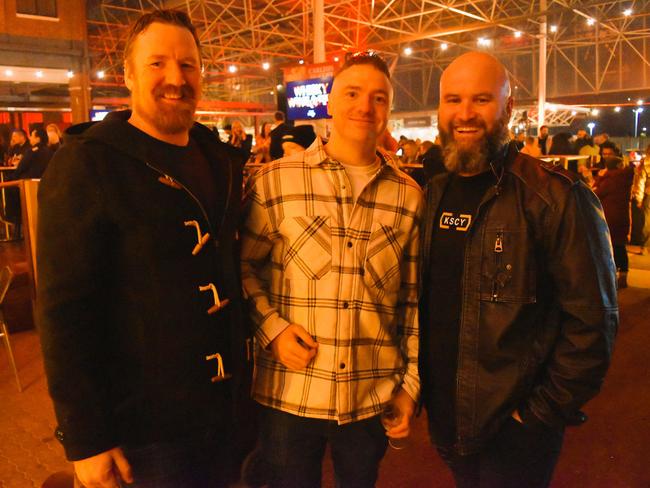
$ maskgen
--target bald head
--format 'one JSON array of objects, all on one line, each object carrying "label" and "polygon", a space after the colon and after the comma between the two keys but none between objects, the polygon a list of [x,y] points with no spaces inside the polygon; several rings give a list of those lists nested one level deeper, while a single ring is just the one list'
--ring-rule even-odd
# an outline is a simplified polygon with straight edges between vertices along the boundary
[{"label": "bald head", "polygon": [[468,175],[483,171],[496,156],[508,139],[508,124],[512,110],[513,101],[511,96],[508,75],[503,65],[495,57],[483,52],[469,52],[455,59],[443,72],[440,82],[440,102],[438,114],[438,126],[442,142],[446,152],[445,159],[449,170]]},{"label": "bald head", "polygon": [[444,71],[440,80],[441,94],[445,85],[454,85],[461,81],[467,82],[468,81],[479,80],[486,85],[491,85],[506,101],[511,95],[511,89],[509,79],[505,67],[493,56],[487,53],[474,51],[463,54],[454,60]]}]

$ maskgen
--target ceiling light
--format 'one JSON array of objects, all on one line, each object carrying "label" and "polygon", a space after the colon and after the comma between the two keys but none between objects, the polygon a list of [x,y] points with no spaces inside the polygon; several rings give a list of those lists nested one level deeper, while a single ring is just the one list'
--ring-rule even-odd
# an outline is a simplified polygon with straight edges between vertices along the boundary
[{"label": "ceiling light", "polygon": [[302,59],[300,59],[299,62],[300,65],[303,65],[304,64],[304,60]]},{"label": "ceiling light", "polygon": [[643,99],[639,99],[638,101],[637,99],[637,105],[639,105],[639,106],[644,104],[644,100]]},{"label": "ceiling light", "polygon": [[42,71],[41,72],[40,70],[35,72],[35,76],[38,78],[43,78],[44,75]]},{"label": "ceiling light", "polygon": [[66,74],[67,78],[71,79],[74,75],[74,72],[72,70],[68,70]]},{"label": "ceiling light", "polygon": [[411,47],[405,47],[403,51],[404,55],[409,56],[413,53],[411,52],[413,52]]},{"label": "ceiling light", "polygon": [[623,15],[627,17],[632,15],[633,12],[631,8],[628,8],[623,11]]},{"label": "ceiling light", "polygon": [[262,68],[265,70],[269,70],[270,68],[270,63],[268,62],[263,62],[262,64]]},{"label": "ceiling light", "polygon": [[621,107],[620,106],[616,106],[614,109],[615,112],[617,113],[621,111]]},{"label": "ceiling light", "polygon": [[4,73],[5,73],[5,76],[9,77],[13,76],[14,73],[13,72],[11,69],[6,69]]},{"label": "ceiling light", "polygon": [[277,84],[276,87],[277,90],[281,90],[283,89],[283,85],[281,84]]},{"label": "ceiling light", "polygon": [[594,116],[598,116],[598,115],[600,111],[599,109],[595,108],[591,110],[591,115]]},{"label": "ceiling light", "polygon": [[520,38],[522,36],[522,32],[520,31],[515,31],[514,33],[514,37],[516,38]]},{"label": "ceiling light", "polygon": [[231,65],[228,67],[228,71],[231,73],[236,73],[237,71],[237,67],[235,65]]},{"label": "ceiling light", "polygon": [[447,43],[443,43],[440,45],[440,49],[444,51],[448,49],[448,47],[449,47]]},{"label": "ceiling light", "polygon": [[550,32],[555,33],[558,31],[558,26],[556,25],[551,25],[550,28]]},{"label": "ceiling light", "polygon": [[591,18],[588,18],[586,22],[587,22],[587,25],[592,26],[595,24],[595,19]]},{"label": "ceiling light", "polygon": [[577,114],[577,111],[573,110],[572,112],[571,110],[571,115],[574,116],[578,115]]},{"label": "ceiling light", "polygon": [[334,57],[334,62],[339,62],[339,57],[337,56]]},{"label": "ceiling light", "polygon": [[105,72],[100,70],[101,71],[97,71],[96,75],[98,79],[103,79],[105,76]]},{"label": "ceiling light", "polygon": [[491,45],[492,40],[485,38],[482,37],[478,38],[477,42],[479,46],[487,46]]}]

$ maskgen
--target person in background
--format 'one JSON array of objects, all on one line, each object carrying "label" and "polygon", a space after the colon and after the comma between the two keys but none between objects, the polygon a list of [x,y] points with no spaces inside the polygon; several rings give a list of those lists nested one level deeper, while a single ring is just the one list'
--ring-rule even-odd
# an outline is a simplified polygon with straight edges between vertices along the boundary
[{"label": "person in background", "polygon": [[283,157],[282,143],[282,139],[285,132],[290,126],[285,121],[285,114],[279,110],[274,113],[274,126],[271,132],[271,143],[269,149],[271,160],[274,160]]},{"label": "person in background", "polygon": [[599,159],[600,147],[596,145],[591,137],[587,136],[583,141],[582,145],[580,146],[578,154],[581,155],[585,155],[590,156],[590,163]]},{"label": "person in background", "polygon": [[52,150],[48,147],[48,135],[46,131],[42,129],[34,129],[29,136],[30,150],[26,152],[17,167],[10,176],[11,180],[26,179],[39,179],[43,174],[53,154]]},{"label": "person in background", "polygon": [[636,220],[638,223],[632,239],[639,247],[639,254],[643,255],[649,253],[650,241],[650,143],[646,148],[643,160],[639,164],[636,170],[632,193],[633,214],[639,217]]},{"label": "person in background", "polygon": [[548,152],[551,146],[552,138],[549,134],[548,126],[543,125],[539,128],[538,145],[541,151],[542,155],[546,155],[550,153]]},{"label": "person in background", "polygon": [[516,148],[520,150],[520,151],[524,148],[526,140],[526,136],[525,132],[521,131],[515,136],[514,142],[515,141]]},{"label": "person in background", "polygon": [[537,139],[533,136],[527,136],[525,140],[525,146],[519,151],[523,154],[526,154],[535,158],[541,157],[541,151],[537,143]]},{"label": "person in background", "polygon": [[577,153],[580,153],[581,148],[586,145],[592,143],[592,139],[589,136],[586,130],[580,128],[577,132],[576,137],[574,143],[574,148]]},{"label": "person in background", "polygon": [[458,488],[494,487],[541,488],[549,485],[562,445],[565,426],[583,423],[582,406],[598,393],[609,365],[618,318],[615,272],[606,224],[598,198],[571,173],[518,152],[508,139],[507,125],[514,105],[506,69],[496,58],[485,52],[469,52],[455,59],[441,75],[438,123],[448,173],[436,175],[427,183],[420,258],[421,294],[419,302],[420,337],[419,370],[432,440],[453,474]]},{"label": "person in background", "polygon": [[46,126],[46,128],[48,139],[48,145],[53,154],[59,148],[62,142],[61,137],[62,136],[61,131],[56,123],[51,123]]},{"label": "person in background", "polygon": [[296,126],[287,128],[283,136],[282,143],[283,153],[283,157],[290,156],[301,153],[311,145],[317,137],[311,124],[307,124]]},{"label": "person in background", "polygon": [[634,176],[634,167],[630,165],[625,168],[621,158],[617,156],[604,157],[605,168],[600,170],[595,178],[594,191],[601,201],[610,233],[610,238],[614,253],[614,258],[618,274],[617,288],[622,289],[627,287],[627,277],[629,269],[629,262],[626,247],[630,231],[630,204],[631,192]]},{"label": "person in background", "polygon": [[[257,327],[256,370],[252,397],[260,404],[260,456],[270,468],[269,487],[319,487],[325,446],[330,445],[337,487],[374,488],[389,438],[406,438],[418,398],[417,355],[417,253],[421,191],[414,181],[398,169],[397,163],[389,154],[377,150],[377,141],[386,128],[393,94],[387,64],[372,51],[350,56],[335,75],[328,106],[332,124],[331,136],[325,146],[320,137],[305,151],[265,165],[251,179],[245,202],[245,224],[242,230],[242,277],[244,292],[251,303],[251,316]],[[381,424],[380,415],[388,405],[396,412],[392,423]]]},{"label": "person in background", "polygon": [[567,132],[560,132],[553,136],[550,148],[546,154],[551,155],[573,155],[577,154],[577,153],[571,140],[571,134]]},{"label": "person in background", "polygon": [[227,487],[237,473],[240,448],[248,422],[240,422],[248,395],[245,327],[242,321],[237,239],[242,183],[242,157],[239,151],[217,140],[210,129],[193,121],[201,92],[201,50],[197,33],[186,13],[172,10],[154,10],[136,19],[125,42],[124,78],[131,95],[131,109],[111,113],[101,122],[76,125],[67,130],[65,144],[56,152],[39,186],[37,318],[48,384],[58,423],[55,433],[83,486],[97,488],[138,487],[157,488]]},{"label": "person in background", "polygon": [[23,129],[14,129],[11,134],[10,145],[7,154],[7,166],[17,166],[25,155],[32,149],[26,133]]},{"label": "person in background", "polygon": [[230,145],[240,150],[246,161],[250,157],[252,146],[252,136],[246,133],[241,122],[236,120],[231,123],[231,130],[228,142]]},{"label": "person in background", "polygon": [[413,164],[417,162],[419,148],[417,143],[411,139],[407,139],[402,145],[402,154],[399,159],[400,159],[400,164]]},{"label": "person in background", "polygon": [[270,151],[271,139],[270,135],[273,128],[271,121],[262,124],[260,131],[256,139],[255,152],[255,163],[260,164],[267,163],[271,161]]}]

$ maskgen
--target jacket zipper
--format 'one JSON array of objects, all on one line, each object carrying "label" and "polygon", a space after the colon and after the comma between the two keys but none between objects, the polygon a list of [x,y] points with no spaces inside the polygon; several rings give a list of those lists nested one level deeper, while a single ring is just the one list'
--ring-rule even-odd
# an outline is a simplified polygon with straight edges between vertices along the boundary
[{"label": "jacket zipper", "polygon": [[[501,255],[503,252],[503,231],[498,231],[496,235],[495,243],[494,248],[495,272],[499,269],[501,260]],[[494,302],[498,299],[498,283],[495,275],[493,278],[492,290],[492,294],[491,301]]]}]

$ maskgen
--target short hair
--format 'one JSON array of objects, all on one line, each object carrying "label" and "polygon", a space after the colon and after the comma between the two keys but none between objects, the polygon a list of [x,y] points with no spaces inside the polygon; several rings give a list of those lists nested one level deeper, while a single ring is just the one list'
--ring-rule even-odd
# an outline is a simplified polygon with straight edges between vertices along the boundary
[{"label": "short hair", "polygon": [[617,146],[614,142],[608,140],[600,144],[601,150],[608,148],[612,150],[616,155],[620,155],[620,152]]},{"label": "short hair", "polygon": [[351,53],[347,53],[344,62],[335,74],[334,78],[336,78],[340,73],[353,66],[358,65],[370,65],[382,73],[390,80],[391,78],[389,69],[383,58],[376,52],[371,50],[362,51]]},{"label": "short hair", "polygon": [[274,119],[277,121],[284,121],[285,119],[285,115],[284,113],[280,111],[276,111],[274,114]]},{"label": "short hair", "polygon": [[535,142],[536,138],[533,136],[526,136],[525,143],[531,145],[535,144]]},{"label": "short hair", "polygon": [[37,137],[40,139],[40,144],[45,145],[47,145],[49,141],[49,138],[45,129],[41,128],[37,128],[32,131],[33,133],[35,132]]},{"label": "short hair", "polygon": [[145,31],[152,23],[160,23],[172,25],[187,29],[192,35],[198,50],[200,61],[202,51],[197,32],[188,15],[181,11],[170,9],[157,9],[139,17],[131,26],[125,42],[123,58],[126,63],[132,51],[134,43],[138,35]]},{"label": "short hair", "polygon": [[546,125],[542,125],[541,127],[540,125],[539,131],[540,131],[545,128],[548,129],[548,126]]}]

